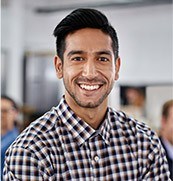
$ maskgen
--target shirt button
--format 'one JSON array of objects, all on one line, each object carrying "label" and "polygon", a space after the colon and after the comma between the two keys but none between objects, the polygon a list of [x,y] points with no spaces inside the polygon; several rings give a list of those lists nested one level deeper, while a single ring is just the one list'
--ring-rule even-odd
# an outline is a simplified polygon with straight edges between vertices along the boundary
[{"label": "shirt button", "polygon": [[94,156],[95,163],[96,162],[98,162],[100,158],[98,158],[100,157],[96,155],[97,156]]}]

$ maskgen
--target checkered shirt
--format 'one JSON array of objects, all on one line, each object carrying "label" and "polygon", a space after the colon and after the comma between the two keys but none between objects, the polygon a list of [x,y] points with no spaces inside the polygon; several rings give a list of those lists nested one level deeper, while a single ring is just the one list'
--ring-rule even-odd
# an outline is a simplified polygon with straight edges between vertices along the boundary
[{"label": "checkered shirt", "polygon": [[70,108],[63,97],[58,106],[51,109],[51,110],[35,121],[27,128],[20,135],[11,146],[6,153],[6,158],[4,170],[4,180],[7,181],[17,180],[26,181],[68,181],[66,180],[75,181],[140,181],[144,180],[165,181],[169,180],[169,173],[166,158],[162,147],[156,134],[145,125],[134,120],[128,117],[122,112],[116,111],[111,108],[107,108],[107,113],[104,121],[98,130],[95,130],[77,116]]}]

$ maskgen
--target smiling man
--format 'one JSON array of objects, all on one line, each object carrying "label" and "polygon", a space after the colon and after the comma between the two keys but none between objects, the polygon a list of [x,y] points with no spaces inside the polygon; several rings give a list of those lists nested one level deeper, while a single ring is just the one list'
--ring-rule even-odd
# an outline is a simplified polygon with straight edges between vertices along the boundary
[{"label": "smiling man", "polygon": [[57,72],[57,76],[63,79],[66,91],[65,92],[65,98],[70,108],[76,112],[78,116],[88,123],[91,126],[96,129],[101,124],[106,112],[107,108],[108,96],[114,84],[114,80],[118,80],[118,73],[120,65],[120,58],[115,56],[112,46],[112,42],[111,37],[103,32],[99,29],[88,28],[84,28],[66,36],[66,49],[64,52],[63,60],[58,56],[55,57],[55,65]]},{"label": "smiling man", "polygon": [[120,59],[118,52],[119,46],[116,32],[109,22],[104,14],[97,10],[91,9],[77,9],[64,18],[56,27],[53,34],[56,38],[56,46],[57,54],[54,59],[54,63],[56,71],[57,77],[64,80],[65,92],[59,104],[34,122],[23,132],[7,151],[4,173],[4,180],[45,180],[50,181],[65,180],[110,180],[169,180],[169,174],[167,162],[164,151],[156,134],[145,125],[129,117],[124,113],[108,107],[108,96],[112,89],[114,82],[119,78]]}]

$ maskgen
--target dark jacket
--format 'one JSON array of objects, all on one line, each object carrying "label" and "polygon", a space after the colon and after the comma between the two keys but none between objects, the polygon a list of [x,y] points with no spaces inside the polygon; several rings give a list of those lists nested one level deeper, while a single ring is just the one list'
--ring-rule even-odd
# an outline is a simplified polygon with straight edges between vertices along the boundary
[{"label": "dark jacket", "polygon": [[173,160],[171,160],[171,158],[169,156],[166,148],[163,141],[162,142],[162,138],[160,136],[160,140],[164,149],[165,149],[165,151],[168,163],[171,176],[172,181],[173,179]]}]

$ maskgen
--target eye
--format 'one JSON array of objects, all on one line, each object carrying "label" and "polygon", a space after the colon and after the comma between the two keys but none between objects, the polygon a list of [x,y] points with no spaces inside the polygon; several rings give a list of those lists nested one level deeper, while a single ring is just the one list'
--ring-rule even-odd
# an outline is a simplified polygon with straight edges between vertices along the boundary
[{"label": "eye", "polygon": [[75,61],[83,61],[85,59],[81,57],[74,57],[70,60]]},{"label": "eye", "polygon": [[102,62],[106,62],[110,60],[109,59],[105,57],[99,57],[98,60]]}]

